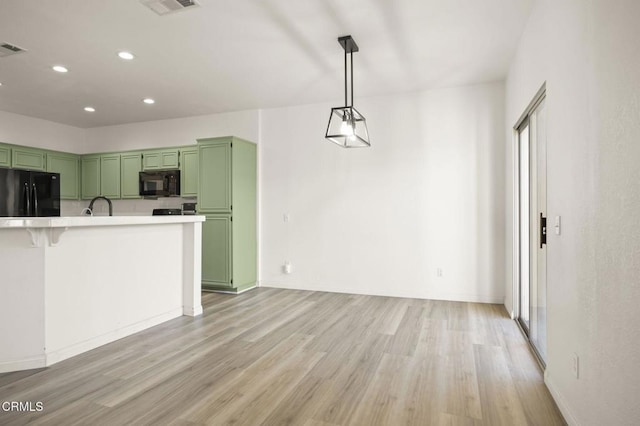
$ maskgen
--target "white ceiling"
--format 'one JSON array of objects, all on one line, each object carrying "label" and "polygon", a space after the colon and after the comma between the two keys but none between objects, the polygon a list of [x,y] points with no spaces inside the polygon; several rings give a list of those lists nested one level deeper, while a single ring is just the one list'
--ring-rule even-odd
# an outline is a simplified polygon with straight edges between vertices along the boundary
[{"label": "white ceiling", "polygon": [[[160,17],[136,0],[0,0],[0,40],[27,49],[27,53],[0,58],[0,110],[36,117],[83,128],[250,109],[277,107],[327,101],[339,105],[343,102],[343,51],[337,41],[338,36],[351,34],[361,50],[354,55],[355,102],[360,97],[492,81],[503,79],[534,0],[199,0],[200,6]],[[116,57],[119,50],[129,50],[137,56],[134,61],[126,62]],[[50,67],[61,63],[70,69],[66,75],[53,72]],[[153,97],[157,103],[149,107],[140,101],[146,97]],[[97,109],[95,113],[83,112],[89,104]]]}]

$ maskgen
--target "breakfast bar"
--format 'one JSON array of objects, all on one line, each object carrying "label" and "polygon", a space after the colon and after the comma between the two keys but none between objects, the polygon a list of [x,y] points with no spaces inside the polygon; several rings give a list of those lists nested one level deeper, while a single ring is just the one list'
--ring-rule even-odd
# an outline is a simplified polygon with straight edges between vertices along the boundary
[{"label": "breakfast bar", "polygon": [[0,373],[47,366],[182,315],[196,316],[201,314],[201,245],[203,216],[97,216],[91,217],[0,218],[0,347]]}]

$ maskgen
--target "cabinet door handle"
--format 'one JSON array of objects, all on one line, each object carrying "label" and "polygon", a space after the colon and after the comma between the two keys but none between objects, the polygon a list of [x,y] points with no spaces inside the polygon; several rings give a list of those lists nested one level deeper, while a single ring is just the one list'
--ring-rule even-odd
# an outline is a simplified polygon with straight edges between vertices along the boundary
[{"label": "cabinet door handle", "polygon": [[540,213],[540,236],[539,241],[540,239],[540,249],[542,249],[544,244],[545,246],[547,242],[547,218],[543,216],[543,213]]},{"label": "cabinet door handle", "polygon": [[32,186],[33,188],[33,193],[34,203],[33,216],[38,216],[39,212],[38,211],[38,197],[36,185],[34,182]]},{"label": "cabinet door handle", "polygon": [[25,200],[26,208],[26,216],[30,216],[31,212],[31,206],[30,199],[31,197],[29,189],[28,183],[24,183],[24,189],[23,191]]}]

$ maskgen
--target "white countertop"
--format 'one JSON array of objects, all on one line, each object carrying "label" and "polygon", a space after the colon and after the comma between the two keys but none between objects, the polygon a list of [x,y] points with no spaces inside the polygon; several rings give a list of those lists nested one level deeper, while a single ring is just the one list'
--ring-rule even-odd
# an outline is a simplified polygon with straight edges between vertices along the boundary
[{"label": "white countertop", "polygon": [[0,229],[5,228],[56,228],[79,227],[112,226],[131,225],[145,225],[168,224],[184,223],[205,222],[205,216],[201,215],[167,215],[165,216],[76,216],[54,217],[4,218],[0,218]]}]

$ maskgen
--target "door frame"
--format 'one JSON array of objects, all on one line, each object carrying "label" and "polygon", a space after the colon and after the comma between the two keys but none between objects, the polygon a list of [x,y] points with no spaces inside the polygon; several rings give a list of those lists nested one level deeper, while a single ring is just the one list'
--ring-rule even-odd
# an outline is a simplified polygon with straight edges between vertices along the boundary
[{"label": "door frame", "polygon": [[[527,341],[535,356],[543,369],[546,367],[545,361],[538,352],[537,348],[532,343],[530,339],[528,330],[525,330],[520,321],[521,308],[520,303],[521,299],[520,290],[521,285],[520,280],[522,259],[520,254],[521,232],[521,226],[520,219],[521,215],[520,206],[520,154],[519,129],[524,125],[530,124],[530,116],[542,102],[546,97],[546,82],[544,82],[515,124],[512,129],[512,139],[513,153],[512,162],[513,168],[512,172],[513,182],[513,202],[512,209],[513,213],[512,270],[512,294],[513,318],[527,339]],[[531,129],[529,126],[529,134],[531,137]],[[530,147],[532,142],[530,137],[529,141]]]}]

